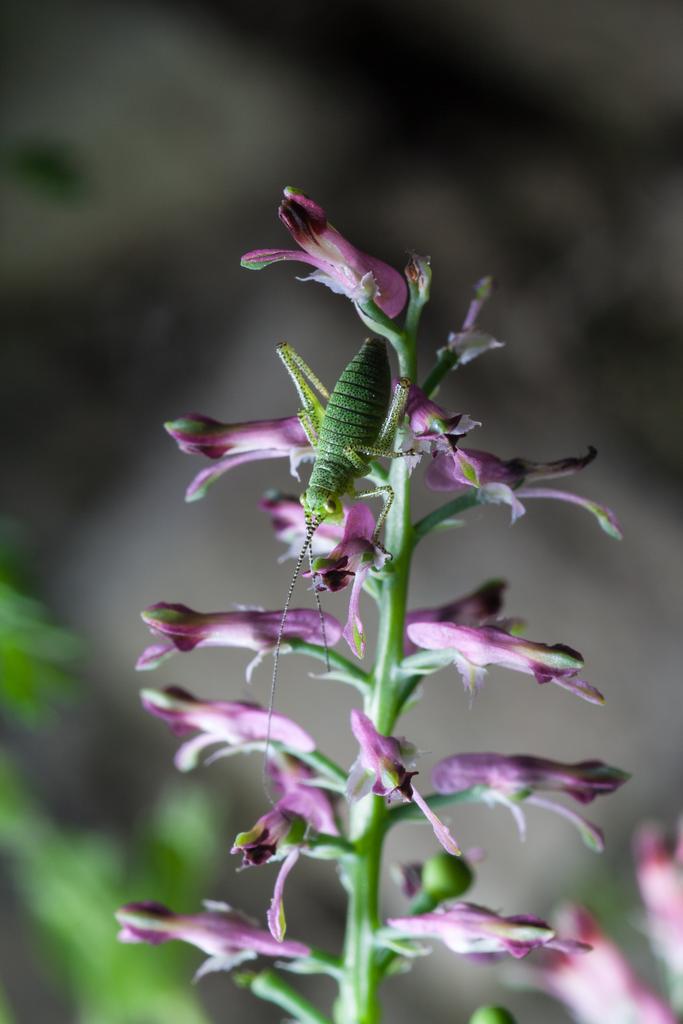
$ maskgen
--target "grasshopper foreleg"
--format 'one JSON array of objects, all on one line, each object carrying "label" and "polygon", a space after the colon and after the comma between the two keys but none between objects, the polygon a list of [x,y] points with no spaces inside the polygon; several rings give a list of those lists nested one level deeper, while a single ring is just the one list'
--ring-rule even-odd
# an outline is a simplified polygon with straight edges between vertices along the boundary
[{"label": "grasshopper foreleg", "polygon": [[313,447],[317,447],[317,442],[324,414],[324,408],[315,391],[325,400],[329,399],[329,392],[303,359],[289,344],[282,342],[276,349],[277,353],[289,375],[293,383],[303,407],[299,414],[299,418],[308,439]]},{"label": "grasshopper foreleg", "polygon": [[311,416],[307,411],[302,409],[298,413],[297,415],[303,429],[310,444],[315,449],[318,445],[318,433],[313,423]]}]

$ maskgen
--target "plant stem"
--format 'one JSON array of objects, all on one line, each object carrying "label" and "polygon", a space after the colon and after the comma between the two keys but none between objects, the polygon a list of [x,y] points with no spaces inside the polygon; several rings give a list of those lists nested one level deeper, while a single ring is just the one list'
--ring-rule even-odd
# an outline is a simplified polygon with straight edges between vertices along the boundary
[{"label": "plant stem", "polygon": [[481,503],[481,499],[478,490],[472,488],[470,491],[455,498],[426,516],[415,524],[414,531],[414,543],[417,544],[421,539],[447,519]]},{"label": "plant stem", "polygon": [[[462,803],[484,803],[488,789],[484,786],[474,786],[456,793],[440,794],[431,794],[424,799],[432,810],[437,811]],[[422,812],[412,803],[407,803],[392,808],[385,821],[385,827],[388,829],[398,824],[413,820],[421,820]]]},{"label": "plant stem", "polygon": [[453,351],[445,348],[440,351],[437,362],[433,369],[423,384],[422,389],[429,398],[435,393],[444,377],[456,366],[459,356]]},{"label": "plant stem", "polygon": [[294,1016],[300,1024],[331,1024],[329,1018],[316,1009],[309,1001],[294,989],[273,969],[263,971],[254,977],[249,986],[252,993],[260,998],[275,1004]]},{"label": "plant stem", "polygon": [[[382,976],[375,941],[375,934],[381,923],[379,913],[379,883],[382,853],[388,809],[382,797],[370,796],[352,806],[350,817],[350,837],[355,846],[355,855],[346,862],[346,881],[349,893],[346,936],[343,960],[345,970],[335,1017],[338,1024],[378,1024],[381,1012],[376,993]],[[386,523],[386,546],[393,556],[385,571],[379,599],[380,622],[372,691],[366,698],[365,709],[379,732],[390,735],[399,709],[399,694],[402,680],[395,671],[403,658],[405,616],[413,538],[410,509],[410,476],[404,460],[396,459],[391,469],[390,480],[395,499]],[[399,352],[399,375],[415,379],[415,339],[413,333],[405,333]],[[417,325],[417,316],[410,321]]]},{"label": "plant stem", "polygon": [[346,677],[344,681],[354,686],[363,693],[367,690],[370,680],[368,674],[338,652],[331,648],[326,651],[325,647],[296,638],[292,638],[287,641],[287,645],[295,652],[305,654],[324,662],[329,660],[330,667],[340,673],[336,678],[341,680],[342,675]]}]

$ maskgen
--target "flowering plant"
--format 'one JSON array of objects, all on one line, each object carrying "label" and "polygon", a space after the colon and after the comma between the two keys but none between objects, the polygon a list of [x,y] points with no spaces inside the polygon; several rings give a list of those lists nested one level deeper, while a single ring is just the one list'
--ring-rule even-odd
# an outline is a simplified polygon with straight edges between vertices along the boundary
[{"label": "flowering plant", "polygon": [[529,982],[564,1004],[578,1024],[677,1024],[683,1011],[683,823],[679,823],[677,842],[670,844],[660,828],[653,824],[644,824],[637,831],[634,843],[637,881],[646,914],[634,919],[647,936],[652,950],[662,968],[664,987],[668,998],[664,998],[640,979],[619,946],[605,932],[597,918],[583,906],[565,905],[558,916],[562,923],[592,947],[592,956],[578,957],[571,948],[545,954],[527,973]]},{"label": "flowering plant", "polygon": [[[274,966],[239,972],[240,982],[305,1024],[374,1024],[380,1019],[379,984],[397,965],[423,952],[422,941],[440,940],[454,953],[477,959],[523,957],[543,947],[565,957],[584,958],[590,948],[578,926],[563,935],[534,915],[504,913],[461,900],[473,875],[444,816],[462,802],[506,805],[523,833],[525,804],[544,807],[570,819],[590,848],[602,849],[602,832],[559,801],[538,794],[567,795],[582,804],[618,789],[628,775],[597,760],[568,765],[537,756],[496,753],[455,753],[442,759],[433,772],[433,794],[415,785],[417,746],[396,734],[397,722],[428,675],[454,664],[472,701],[490,664],[531,676],[540,685],[552,682],[593,705],[605,702],[599,690],[581,677],[583,657],[569,645],[525,639],[519,620],[501,617],[504,583],[496,579],[437,608],[407,610],[412,557],[425,537],[475,506],[504,502],[515,520],[526,511],[522,499],[553,498],[587,508],[611,537],[620,537],[619,524],[610,509],[570,492],[534,486],[536,481],[579,472],[593,460],[596,451],[543,464],[524,458],[504,459],[461,443],[479,424],[468,415],[443,409],[433,400],[445,375],[503,344],[482,331],[477,322],[493,285],[488,277],[479,282],[461,329],[451,334],[419,387],[417,330],[430,290],[430,259],[412,255],[404,275],[359,250],[330,225],[323,209],[300,192],[287,187],[278,213],[300,250],[262,249],[246,253],[241,264],[255,270],[279,261],[298,260],[315,267],[310,277],[351,299],[361,320],[377,337],[365,343],[330,393],[292,348],[278,349],[303,404],[299,415],[230,425],[193,413],[165,425],[182,450],[212,460],[188,487],[187,500],[196,501],[227,471],[247,461],[289,456],[294,476],[302,459],[314,456],[313,474],[301,501],[270,491],[263,502],[277,536],[298,559],[293,584],[308,551],[313,594],[349,589],[347,624],[311,608],[236,611],[198,612],[180,603],[159,602],[142,613],[156,640],[139,658],[138,669],[153,670],[173,654],[204,646],[240,646],[256,652],[247,675],[271,652],[277,663],[280,653],[298,653],[326,662],[327,677],[352,685],[363,700],[352,712],[349,733],[358,754],[349,772],[319,751],[313,736],[283,714],[251,703],[204,700],[178,687],[143,691],[143,706],[185,739],[175,758],[178,769],[191,770],[209,746],[219,745],[211,756],[263,750],[271,802],[253,826],[238,834],[231,849],[247,865],[281,862],[264,929],[222,904],[208,903],[203,913],[177,913],[155,902],[129,904],[118,912],[122,941],[158,943],[180,938],[210,955],[200,971],[231,969],[257,956],[276,957]],[[286,877],[302,856],[336,860],[349,903],[343,954],[338,956],[285,936],[284,888]],[[412,899],[408,913],[384,919],[378,899],[383,846],[388,831],[413,818],[426,820],[434,831],[435,854],[423,865],[405,870],[406,888]],[[283,970],[329,974],[340,991],[330,1017],[286,981]],[[426,487],[450,499],[416,522],[411,517],[412,472],[419,461],[427,462]],[[376,602],[380,614],[373,666],[359,664],[371,644],[360,616],[364,593]],[[512,1020],[507,1010],[480,1007],[473,1020],[490,1024]],[[398,382],[391,388],[386,341],[397,358]],[[359,497],[385,500],[377,517]],[[354,482],[366,477],[373,488],[358,492]],[[351,656],[334,648],[343,638]],[[389,471],[380,462],[383,455],[392,459]]]}]

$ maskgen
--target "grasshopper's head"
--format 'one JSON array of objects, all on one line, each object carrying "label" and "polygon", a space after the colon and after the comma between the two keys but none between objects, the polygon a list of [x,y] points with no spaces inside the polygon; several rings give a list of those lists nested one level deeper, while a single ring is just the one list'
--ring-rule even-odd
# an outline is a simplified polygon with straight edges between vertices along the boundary
[{"label": "grasshopper's head", "polygon": [[342,503],[338,496],[326,490],[309,487],[302,495],[300,500],[305,512],[307,522],[311,523],[314,529],[324,521],[334,523],[342,523],[344,512]]}]

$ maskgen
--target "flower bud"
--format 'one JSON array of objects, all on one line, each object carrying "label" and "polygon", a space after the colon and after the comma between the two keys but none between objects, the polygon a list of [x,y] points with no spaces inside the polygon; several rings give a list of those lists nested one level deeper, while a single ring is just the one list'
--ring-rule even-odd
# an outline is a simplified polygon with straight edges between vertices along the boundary
[{"label": "flower bud", "polygon": [[241,265],[248,269],[258,270],[273,263],[292,260],[306,263],[314,268],[313,274],[302,280],[315,280],[359,304],[373,299],[386,316],[394,319],[405,306],[407,289],[405,281],[398,271],[383,262],[359,250],[344,238],[328,221],[325,210],[299,190],[288,186],[285,190],[278,214],[281,221],[301,248],[295,251],[278,249],[251,250],[242,257]]},{"label": "flower bud", "polygon": [[473,872],[464,858],[455,858],[444,852],[440,852],[427,860],[422,867],[421,881],[424,892],[437,904],[446,900],[459,898],[472,884],[474,880]]},{"label": "flower bud", "polygon": [[412,253],[405,269],[405,275],[408,281],[411,293],[416,294],[422,303],[426,303],[429,299],[432,274],[429,256],[422,256]]},{"label": "flower bud", "polygon": [[499,1006],[482,1006],[477,1009],[470,1019],[469,1024],[516,1024],[515,1020],[508,1010]]}]

